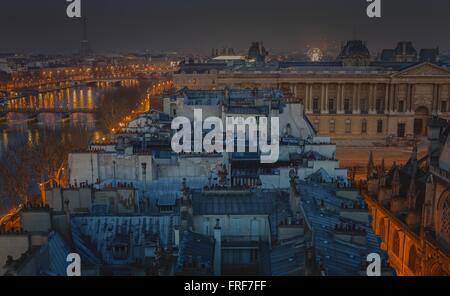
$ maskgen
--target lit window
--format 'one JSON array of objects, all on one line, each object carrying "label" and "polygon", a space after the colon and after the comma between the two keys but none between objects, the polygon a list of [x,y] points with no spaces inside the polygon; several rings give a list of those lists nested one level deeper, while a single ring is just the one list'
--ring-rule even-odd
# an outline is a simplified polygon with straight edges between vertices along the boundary
[{"label": "lit window", "polygon": [[329,131],[330,133],[334,133],[335,131],[335,120],[330,120],[329,125]]},{"label": "lit window", "polygon": [[335,100],[334,98],[330,98],[328,104],[328,109],[330,113],[335,113],[336,109],[335,111]]},{"label": "lit window", "polygon": [[319,100],[318,98],[314,98],[313,101],[313,111],[314,113],[318,113],[320,112],[319,109]]},{"label": "lit window", "polygon": [[345,132],[347,133],[351,133],[351,120],[349,119],[348,118],[345,122]]},{"label": "lit window", "polygon": [[363,133],[367,133],[367,120],[365,119],[362,120],[361,128],[361,132]]},{"label": "lit window", "polygon": [[383,120],[378,120],[377,123],[377,133],[382,133],[383,131]]}]

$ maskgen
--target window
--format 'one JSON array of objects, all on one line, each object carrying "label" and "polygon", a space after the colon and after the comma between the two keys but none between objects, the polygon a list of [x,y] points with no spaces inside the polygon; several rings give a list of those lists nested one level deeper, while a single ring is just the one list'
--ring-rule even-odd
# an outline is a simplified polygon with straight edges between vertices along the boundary
[{"label": "window", "polygon": [[378,114],[383,114],[384,112],[384,101],[380,99],[377,99],[376,102],[376,110]]},{"label": "window", "polygon": [[439,111],[443,112],[447,112],[447,103],[446,101],[442,101],[441,104],[441,110]]},{"label": "window", "polygon": [[344,110],[346,114],[351,114],[351,112],[350,99],[346,98],[344,101]]},{"label": "window", "polygon": [[398,110],[398,112],[404,112],[404,101],[400,100],[402,101],[399,101]]},{"label": "window", "polygon": [[318,98],[314,98],[313,101],[313,113],[320,113],[319,110],[320,112],[319,107],[319,100]]},{"label": "window", "polygon": [[393,238],[392,245],[392,249],[393,253],[397,256],[399,256],[400,252],[400,240],[398,231],[395,231]]},{"label": "window", "polygon": [[368,107],[367,98],[366,100],[365,98],[360,100],[360,110],[361,114],[367,114],[368,112]]},{"label": "window", "polygon": [[329,131],[330,133],[334,133],[335,131],[335,120],[330,120],[329,125]]},{"label": "window", "polygon": [[351,133],[351,120],[349,119],[347,119],[345,123],[345,132],[347,133]]},{"label": "window", "polygon": [[405,123],[399,123],[398,126],[397,135],[400,139],[401,138],[405,137]]},{"label": "window", "polygon": [[313,123],[314,129],[317,131],[315,132],[319,132],[320,125],[320,121],[321,120],[317,119],[315,120],[314,121],[314,125]]},{"label": "window", "polygon": [[329,113],[333,114],[336,113],[335,104],[335,100],[334,98],[330,98],[328,102],[328,107]]},{"label": "window", "polygon": [[367,134],[367,120],[365,119],[362,120],[361,128],[361,132],[365,134],[366,132]]},{"label": "window", "polygon": [[416,250],[415,246],[413,244],[410,248],[409,252],[408,261],[408,267],[411,271],[415,273],[416,271],[416,266],[417,262],[416,257],[417,257]]},{"label": "window", "polygon": [[377,133],[383,133],[383,120],[378,120],[377,123]]}]

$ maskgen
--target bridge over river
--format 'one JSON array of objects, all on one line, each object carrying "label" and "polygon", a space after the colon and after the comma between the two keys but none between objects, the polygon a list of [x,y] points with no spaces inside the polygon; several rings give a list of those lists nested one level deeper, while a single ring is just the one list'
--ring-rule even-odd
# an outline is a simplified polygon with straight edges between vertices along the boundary
[{"label": "bridge over river", "polygon": [[93,113],[98,109],[94,108],[86,108],[64,107],[43,108],[29,107],[23,107],[5,106],[0,108],[0,120],[7,120],[7,113],[14,113],[27,114],[29,119],[34,119],[40,114],[47,113],[60,114],[64,117],[68,117],[72,114],[79,113]]}]

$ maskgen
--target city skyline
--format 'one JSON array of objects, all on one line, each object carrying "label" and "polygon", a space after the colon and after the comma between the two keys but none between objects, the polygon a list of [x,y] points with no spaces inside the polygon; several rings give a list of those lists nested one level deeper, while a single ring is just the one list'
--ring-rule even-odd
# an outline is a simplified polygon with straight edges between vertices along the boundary
[{"label": "city skyline", "polygon": [[[439,0],[435,0],[424,2],[420,0],[407,1],[403,0],[392,3],[382,0],[382,19],[369,19],[365,13],[367,2],[362,0],[349,0],[344,7],[339,1],[321,0],[317,1],[305,0],[301,1],[285,0],[276,2],[266,0],[260,1],[247,0],[243,3],[234,0],[228,1],[226,5],[195,0],[187,3],[178,0],[164,1],[148,1],[134,0],[125,4],[115,0],[106,2],[95,0],[82,2],[83,16],[88,18],[89,41],[96,53],[111,53],[148,50],[155,51],[174,50],[208,54],[212,47],[230,46],[240,50],[245,50],[251,41],[263,41],[269,52],[292,51],[303,51],[307,46],[320,47],[334,43],[335,46],[350,39],[360,39],[365,41],[372,54],[379,52],[384,48],[393,48],[398,41],[410,40],[418,48],[430,48],[439,46],[442,52],[446,52],[450,47],[450,42],[442,38],[450,24],[444,13],[450,9],[450,4]],[[70,54],[78,51],[82,37],[82,21],[78,19],[69,19],[65,13],[68,2],[53,0],[46,0],[35,2],[20,0],[2,4],[2,10],[8,12],[0,21],[0,33],[4,41],[0,44],[0,52]]]}]

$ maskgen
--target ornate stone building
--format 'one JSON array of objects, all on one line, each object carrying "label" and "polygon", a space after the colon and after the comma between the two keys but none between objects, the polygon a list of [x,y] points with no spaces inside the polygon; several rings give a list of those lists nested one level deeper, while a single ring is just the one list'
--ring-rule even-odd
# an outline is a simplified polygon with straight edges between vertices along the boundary
[{"label": "ornate stone building", "polygon": [[390,265],[395,269],[398,275],[450,275],[450,130],[450,123],[434,118],[429,122],[428,135],[430,146],[428,156],[422,159],[417,159],[417,149],[415,148],[409,161],[402,167],[395,165],[388,171],[385,170],[383,162],[378,170],[376,170],[372,158],[369,159],[367,189],[364,194],[372,219],[372,227],[377,235],[381,238],[381,248],[388,253]]},{"label": "ornate stone building", "polygon": [[280,88],[291,100],[304,102],[305,112],[320,135],[331,136],[336,139],[345,138],[410,138],[426,134],[427,117],[437,113],[440,117],[450,119],[450,71],[447,66],[426,62],[419,62],[410,55],[411,44],[400,44],[397,49],[397,59],[391,62],[381,61],[371,61],[369,52],[362,41],[355,40],[347,44],[335,62],[284,62],[260,64],[256,63],[236,64],[187,64],[181,66],[179,72],[174,75],[174,84],[176,88],[205,89],[219,89],[227,87],[238,88]]}]

